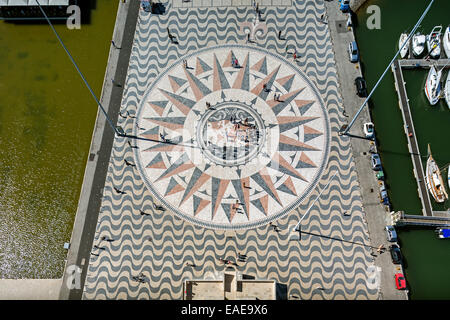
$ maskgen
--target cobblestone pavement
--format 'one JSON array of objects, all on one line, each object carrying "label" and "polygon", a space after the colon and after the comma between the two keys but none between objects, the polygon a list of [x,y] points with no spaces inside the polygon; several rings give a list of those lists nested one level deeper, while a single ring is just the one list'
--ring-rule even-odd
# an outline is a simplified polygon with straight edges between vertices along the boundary
[{"label": "cobblestone pavement", "polygon": [[[181,299],[184,279],[217,278],[225,268],[218,258],[236,261],[238,271],[258,278],[271,279],[286,285],[288,298],[313,299],[378,299],[378,287],[371,281],[373,262],[357,177],[348,138],[336,135],[344,121],[331,42],[328,28],[320,19],[325,12],[323,2],[300,0],[287,4],[258,5],[262,15],[258,18],[250,1],[225,7],[200,4],[183,9],[180,3],[164,2],[165,13],[161,15],[140,12],[118,123],[127,133],[136,135],[139,139],[115,138],[84,290],[84,299]],[[310,207],[309,213],[301,223],[301,241],[291,240],[292,229]],[[238,252],[248,255],[246,262],[237,262]],[[139,282],[132,279],[142,272],[148,281]],[[239,67],[232,65],[232,58],[237,58]],[[233,211],[236,199],[240,210]],[[336,178],[323,190],[337,171]],[[170,41],[167,28],[175,39]],[[276,232],[269,222],[278,227]]]}]

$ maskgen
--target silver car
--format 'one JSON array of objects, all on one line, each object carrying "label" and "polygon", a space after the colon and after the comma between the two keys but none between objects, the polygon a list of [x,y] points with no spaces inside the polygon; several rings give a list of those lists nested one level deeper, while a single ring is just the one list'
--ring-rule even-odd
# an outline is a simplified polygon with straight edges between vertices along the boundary
[{"label": "silver car", "polygon": [[352,41],[351,43],[350,41],[348,48],[349,58],[351,62],[358,62],[359,60],[359,53],[358,48],[356,42],[357,41]]},{"label": "silver car", "polygon": [[372,154],[371,156],[371,160],[372,168],[373,170],[378,171],[382,169],[381,164],[381,162],[380,158],[378,154]]},{"label": "silver car", "polygon": [[385,229],[387,237],[387,240],[390,242],[396,242],[397,240],[397,234],[393,226],[386,226]]}]

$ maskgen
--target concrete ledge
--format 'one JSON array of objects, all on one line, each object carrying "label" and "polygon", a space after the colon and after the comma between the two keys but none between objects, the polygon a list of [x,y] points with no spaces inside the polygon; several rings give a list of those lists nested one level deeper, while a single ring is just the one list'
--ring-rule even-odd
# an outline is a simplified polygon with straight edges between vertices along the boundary
[{"label": "concrete ledge", "polygon": [[0,300],[58,300],[62,283],[62,279],[9,279],[5,280],[0,280]]},{"label": "concrete ledge", "polygon": [[368,1],[369,0],[351,0],[350,3],[350,7],[352,11],[356,12],[364,3]]}]

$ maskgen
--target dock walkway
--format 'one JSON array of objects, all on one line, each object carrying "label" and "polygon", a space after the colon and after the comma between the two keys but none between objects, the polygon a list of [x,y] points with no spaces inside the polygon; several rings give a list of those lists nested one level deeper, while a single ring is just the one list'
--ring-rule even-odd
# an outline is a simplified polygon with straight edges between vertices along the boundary
[{"label": "dock walkway", "polygon": [[427,60],[421,59],[404,59],[400,60],[397,60],[402,68],[429,68],[433,65],[437,67],[438,68],[450,68],[450,59],[441,59],[435,60],[431,59]]},{"label": "dock walkway", "polygon": [[397,226],[410,226],[443,227],[450,227],[450,216],[439,217],[435,216],[428,217],[417,215],[407,215],[402,212],[398,212],[393,215],[393,223]]},{"label": "dock walkway", "polygon": [[[401,68],[408,60],[400,60],[403,62],[396,60],[392,66],[392,70],[394,75],[395,86],[399,96],[399,105],[405,126],[404,127],[408,142],[408,147],[414,167],[414,172],[418,187],[418,191],[422,206],[424,216],[433,216],[431,203],[426,185],[426,181],[417,140],[412,118],[410,111],[409,100],[407,96],[405,84]],[[420,61],[424,64],[424,60],[416,60]]]}]

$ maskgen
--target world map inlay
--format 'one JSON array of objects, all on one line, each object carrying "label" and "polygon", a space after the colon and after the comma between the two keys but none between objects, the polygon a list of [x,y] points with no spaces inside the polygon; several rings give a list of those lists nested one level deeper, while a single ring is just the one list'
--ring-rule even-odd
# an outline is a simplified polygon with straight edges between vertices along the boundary
[{"label": "world map inlay", "polygon": [[146,185],[157,198],[179,216],[193,223],[212,228],[251,228],[269,222],[280,217],[299,205],[315,186],[327,163],[330,134],[327,111],[313,84],[296,66],[283,58],[258,48],[240,45],[224,45],[202,49],[181,59],[172,65],[151,84],[139,106],[133,132],[139,137],[134,153],[137,165]]}]

